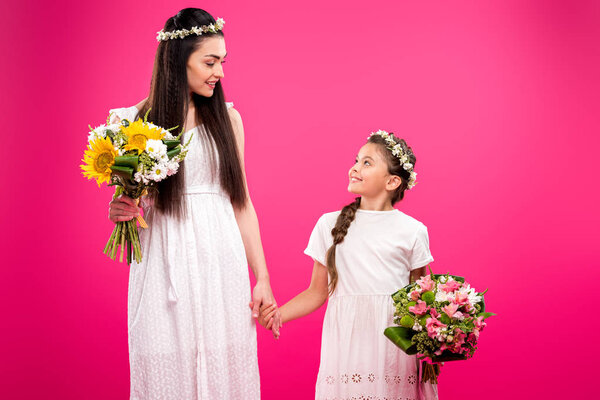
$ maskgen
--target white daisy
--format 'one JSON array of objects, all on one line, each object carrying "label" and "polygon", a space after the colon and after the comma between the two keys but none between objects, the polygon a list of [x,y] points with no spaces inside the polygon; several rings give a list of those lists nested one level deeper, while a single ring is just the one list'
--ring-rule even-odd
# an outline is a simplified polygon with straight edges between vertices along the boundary
[{"label": "white daisy", "polygon": [[158,160],[159,159],[166,155],[167,151],[167,147],[161,140],[149,139],[148,139],[146,143],[146,148],[145,150],[154,158]]}]

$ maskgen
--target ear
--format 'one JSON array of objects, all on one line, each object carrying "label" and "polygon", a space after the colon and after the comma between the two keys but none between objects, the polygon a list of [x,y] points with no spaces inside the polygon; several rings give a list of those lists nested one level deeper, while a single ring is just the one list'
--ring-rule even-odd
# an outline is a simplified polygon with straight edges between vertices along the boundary
[{"label": "ear", "polygon": [[386,190],[389,191],[393,191],[395,190],[401,185],[402,181],[400,177],[396,175],[390,175],[386,183]]}]

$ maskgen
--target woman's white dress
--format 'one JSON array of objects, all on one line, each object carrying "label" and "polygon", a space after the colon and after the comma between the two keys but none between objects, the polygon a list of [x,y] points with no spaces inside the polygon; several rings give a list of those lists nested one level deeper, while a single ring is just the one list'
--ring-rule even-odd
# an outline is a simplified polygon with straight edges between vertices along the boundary
[{"label": "woman's white dress", "polygon": [[[425,266],[433,260],[429,248],[427,228],[419,221],[397,210],[389,211],[358,210],[343,242],[336,247],[336,265],[338,273],[337,289],[329,299],[323,325],[320,366],[316,386],[316,400],[400,400],[437,399],[437,386],[419,383],[418,362],[415,356],[408,356],[384,336],[385,327],[394,326],[393,315],[395,310],[391,294],[408,284],[410,271]],[[331,232],[340,211],[324,214],[318,221],[312,233],[305,253],[325,266],[326,251],[333,243]]]},{"label": "woman's white dress", "polygon": [[[224,399],[257,400],[261,397],[257,356],[256,329],[248,304],[252,300],[247,261],[243,243],[230,200],[218,183],[218,172],[211,169],[209,140],[201,126],[184,133],[184,141],[193,135],[188,154],[184,163],[186,216],[180,220],[149,207],[144,209],[149,228],[140,232],[143,256],[141,264],[131,264],[128,295],[128,324],[131,385],[129,397],[133,400],[219,400]],[[137,108],[110,110],[119,117],[133,121],[137,114]]]}]

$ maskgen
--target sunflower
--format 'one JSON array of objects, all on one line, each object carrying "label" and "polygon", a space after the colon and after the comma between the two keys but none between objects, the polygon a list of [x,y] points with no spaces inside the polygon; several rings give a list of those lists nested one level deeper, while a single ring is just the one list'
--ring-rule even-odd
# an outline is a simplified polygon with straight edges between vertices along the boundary
[{"label": "sunflower", "polygon": [[137,150],[139,156],[146,148],[146,143],[148,139],[161,140],[164,136],[164,134],[159,127],[154,127],[139,119],[132,123],[131,123],[126,127],[121,128],[122,133],[126,135],[128,139],[128,144],[124,146],[124,150]]},{"label": "sunflower", "polygon": [[83,171],[83,175],[89,179],[96,179],[99,187],[102,182],[109,182],[112,171],[110,167],[114,164],[115,157],[117,153],[114,148],[110,139],[100,137],[90,142],[87,149],[84,154],[84,159],[82,160],[85,164],[80,166]]}]

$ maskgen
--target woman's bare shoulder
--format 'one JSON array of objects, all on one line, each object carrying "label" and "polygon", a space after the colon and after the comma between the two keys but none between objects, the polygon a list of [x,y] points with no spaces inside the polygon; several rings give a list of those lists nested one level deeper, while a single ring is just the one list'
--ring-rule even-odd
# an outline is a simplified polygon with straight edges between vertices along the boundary
[{"label": "woman's bare shoulder", "polygon": [[142,109],[148,99],[149,98],[145,98],[142,100],[137,104],[135,106],[138,110],[139,112]]}]

